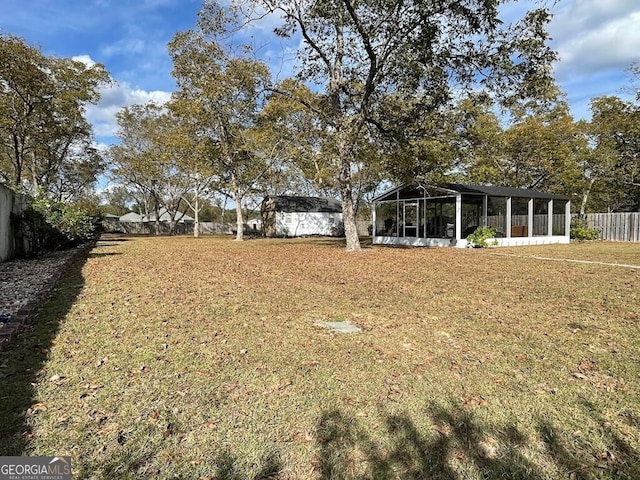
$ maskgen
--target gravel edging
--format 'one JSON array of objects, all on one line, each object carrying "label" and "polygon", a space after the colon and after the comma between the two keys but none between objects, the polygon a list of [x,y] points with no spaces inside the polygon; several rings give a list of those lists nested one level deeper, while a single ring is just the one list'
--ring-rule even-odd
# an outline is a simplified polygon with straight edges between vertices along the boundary
[{"label": "gravel edging", "polygon": [[75,261],[88,253],[94,246],[96,242],[90,242],[72,249],[56,252],[43,257],[31,259],[17,259],[0,263],[0,352],[6,350],[16,336],[33,317],[39,308],[48,300],[61,277],[72,265]]}]

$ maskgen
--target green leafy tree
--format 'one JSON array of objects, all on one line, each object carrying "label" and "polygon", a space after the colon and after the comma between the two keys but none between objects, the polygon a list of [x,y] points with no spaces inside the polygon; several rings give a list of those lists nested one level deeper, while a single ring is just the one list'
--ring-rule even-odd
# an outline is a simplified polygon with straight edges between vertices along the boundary
[{"label": "green leafy tree", "polygon": [[168,46],[174,66],[172,74],[176,78],[178,89],[172,101],[173,109],[179,116],[191,118],[190,122],[198,126],[198,143],[207,143],[210,154],[209,160],[216,175],[216,185],[220,192],[232,198],[236,205],[237,240],[242,240],[244,228],[243,203],[258,183],[270,171],[271,161],[260,148],[261,144],[252,131],[256,124],[270,78],[268,67],[263,63],[235,53],[237,46],[226,45],[221,41],[226,33],[238,28],[237,19],[226,10],[213,3],[205,2],[195,28],[176,35]]},{"label": "green leafy tree", "polygon": [[102,207],[101,210],[105,213],[121,216],[130,211],[133,205],[137,203],[136,199],[127,186],[123,185],[116,185],[104,190],[101,194]]},{"label": "green leafy tree", "polygon": [[[335,153],[334,137],[330,126],[323,122],[308,107],[321,108],[324,101],[322,95],[315,93],[307,86],[293,79],[285,79],[276,88],[277,93],[271,95],[260,116],[259,130],[264,137],[265,144],[273,145],[274,152],[280,159],[277,174],[269,178],[273,194],[305,192],[310,195],[333,197],[340,197],[340,186],[338,180],[340,163]],[[362,135],[353,146],[354,156],[352,179],[354,203],[356,208],[379,184],[385,173],[379,160],[380,153],[376,138],[370,135]]]},{"label": "green leafy tree", "polygon": [[548,38],[545,28],[550,16],[544,8],[529,12],[522,20],[510,25],[503,25],[499,17],[499,0],[469,0],[462,2],[426,2],[395,0],[365,2],[350,0],[319,1],[281,0],[236,1],[249,11],[266,10],[282,17],[284,23],[275,32],[286,39],[298,34],[303,43],[299,51],[299,80],[308,84],[323,97],[320,107],[300,100],[327,128],[332,137],[332,155],[339,162],[336,177],[341,193],[348,250],[359,250],[360,245],[356,227],[353,176],[358,160],[358,141],[364,137],[374,138],[373,131],[394,137],[400,146],[412,148],[411,139],[405,139],[403,133],[407,127],[449,102],[454,90],[471,88],[478,85],[497,94],[512,107],[525,99],[542,96],[550,79],[550,63],[555,56],[544,43]]},{"label": "green leafy tree", "polygon": [[581,180],[581,172],[579,168],[579,158],[584,146],[576,124],[571,116],[567,105],[561,102],[547,113],[528,116],[510,127],[504,133],[503,146],[504,150],[501,159],[501,181],[495,183],[515,187],[528,188],[560,193],[569,193]]},{"label": "green leafy tree", "polygon": [[469,180],[476,183],[535,189],[571,195],[582,192],[584,188],[582,164],[587,153],[587,143],[580,123],[575,123],[565,102],[558,102],[546,111],[540,108],[533,110],[520,118],[512,117],[513,123],[505,126],[502,120],[493,112],[492,105],[478,103],[469,98],[458,106],[456,127],[460,140],[460,168]]},{"label": "green leafy tree", "polygon": [[166,145],[165,154],[174,159],[176,168],[182,182],[183,188],[182,200],[188,205],[194,215],[194,236],[198,237],[200,233],[200,214],[208,205],[207,201],[211,198],[216,189],[218,177],[217,172],[211,159],[216,154],[214,146],[207,135],[203,134],[203,130],[198,122],[197,115],[193,115],[183,109],[188,108],[191,104],[174,99],[168,106],[174,118],[174,127],[163,139]]},{"label": "green leafy tree", "polygon": [[109,154],[112,166],[111,173],[117,183],[128,186],[134,195],[141,200],[145,216],[154,213],[157,233],[159,230],[161,209],[165,210],[170,217],[170,231],[174,232],[175,224],[184,214],[184,197],[189,188],[186,178],[180,167],[180,158],[171,142],[177,127],[176,120],[167,108],[152,102],[144,105],[134,105],[121,110],[117,115],[119,144],[111,147]]},{"label": "green leafy tree", "polygon": [[640,105],[611,96],[594,98],[591,103],[592,118],[586,128],[591,148],[590,155],[586,160],[584,168],[589,187],[583,199],[583,209],[615,211],[631,211],[640,209]]},{"label": "green leafy tree", "polygon": [[90,67],[75,60],[46,56],[17,37],[8,35],[0,37],[0,172],[5,182],[14,188],[51,196],[66,200],[86,190],[87,184],[94,180],[103,167],[102,160],[93,146],[93,135],[91,127],[84,117],[86,105],[97,102],[100,96],[99,89],[110,81],[110,77],[102,65],[97,64]]}]

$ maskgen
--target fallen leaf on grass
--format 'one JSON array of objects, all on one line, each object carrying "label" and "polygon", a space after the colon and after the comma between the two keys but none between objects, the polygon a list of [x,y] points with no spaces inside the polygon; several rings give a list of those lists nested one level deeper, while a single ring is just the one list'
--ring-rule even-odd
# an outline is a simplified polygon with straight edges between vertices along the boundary
[{"label": "fallen leaf on grass", "polygon": [[158,410],[154,410],[154,412],[149,416],[148,421],[153,424],[154,424],[158,421],[159,415],[160,414]]},{"label": "fallen leaf on grass", "polygon": [[434,425],[433,428],[439,433],[445,437],[449,437],[450,433],[449,429],[445,426]]},{"label": "fallen leaf on grass", "polygon": [[484,459],[489,460],[496,460],[499,456],[497,447],[495,445],[495,440],[489,438],[477,444],[476,450],[479,456]]},{"label": "fallen leaf on grass", "polygon": [[37,403],[33,405],[26,411],[27,415],[33,415],[39,413],[37,412],[45,411],[48,409],[48,405],[45,403]]},{"label": "fallen leaf on grass", "polygon": [[295,432],[292,436],[292,440],[296,441],[298,443],[309,443],[313,441],[313,437],[311,433],[307,431],[303,431],[305,432]]},{"label": "fallen leaf on grass", "polygon": [[603,461],[609,464],[615,463],[617,461],[617,457],[610,451],[609,450],[602,452],[598,453],[596,457],[599,461]]},{"label": "fallen leaf on grass", "polygon": [[86,382],[84,382],[79,385],[81,388],[85,388],[91,390],[96,390],[102,387],[101,386],[101,385],[94,383]]},{"label": "fallen leaf on grass", "polygon": [[480,395],[472,395],[470,396],[462,397],[463,404],[466,406],[487,406],[488,404],[487,400],[483,397]]}]

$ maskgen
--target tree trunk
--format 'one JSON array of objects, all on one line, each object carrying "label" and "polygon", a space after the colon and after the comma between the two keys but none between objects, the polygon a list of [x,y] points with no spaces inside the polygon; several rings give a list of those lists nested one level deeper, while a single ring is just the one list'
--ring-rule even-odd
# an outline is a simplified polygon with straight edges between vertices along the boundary
[{"label": "tree trunk", "polygon": [[237,231],[235,241],[244,241],[244,225],[242,207],[241,202],[242,204],[242,198],[238,192],[236,191],[234,198],[236,206],[236,225]]},{"label": "tree trunk", "polygon": [[351,177],[351,155],[346,138],[343,136],[339,141],[338,148],[340,159],[341,168],[340,173],[340,183],[342,202],[342,213],[346,239],[346,251],[357,251],[361,250],[357,229],[353,199],[353,193]]},{"label": "tree trunk", "polygon": [[198,192],[197,189],[195,194],[194,215],[194,237],[197,238],[199,237],[200,224],[199,221],[199,209],[200,211],[199,203],[199,199]]},{"label": "tree trunk", "polygon": [[586,211],[586,205],[588,201],[590,193],[591,190],[595,182],[595,178],[591,178],[589,184],[588,188],[584,191],[580,208],[580,215],[585,215]]}]

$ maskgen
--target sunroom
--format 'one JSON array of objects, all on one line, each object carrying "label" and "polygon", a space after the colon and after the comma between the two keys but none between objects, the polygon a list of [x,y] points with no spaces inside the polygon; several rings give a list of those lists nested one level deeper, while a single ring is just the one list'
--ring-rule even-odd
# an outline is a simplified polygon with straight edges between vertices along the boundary
[{"label": "sunroom", "polygon": [[421,186],[408,184],[388,190],[374,199],[372,209],[373,243],[381,245],[428,246],[447,246],[463,248],[468,245],[466,238],[480,226],[495,227],[496,246],[514,246],[565,243],[570,243],[570,200],[567,196],[517,188],[459,184],[448,184],[437,186]]}]

